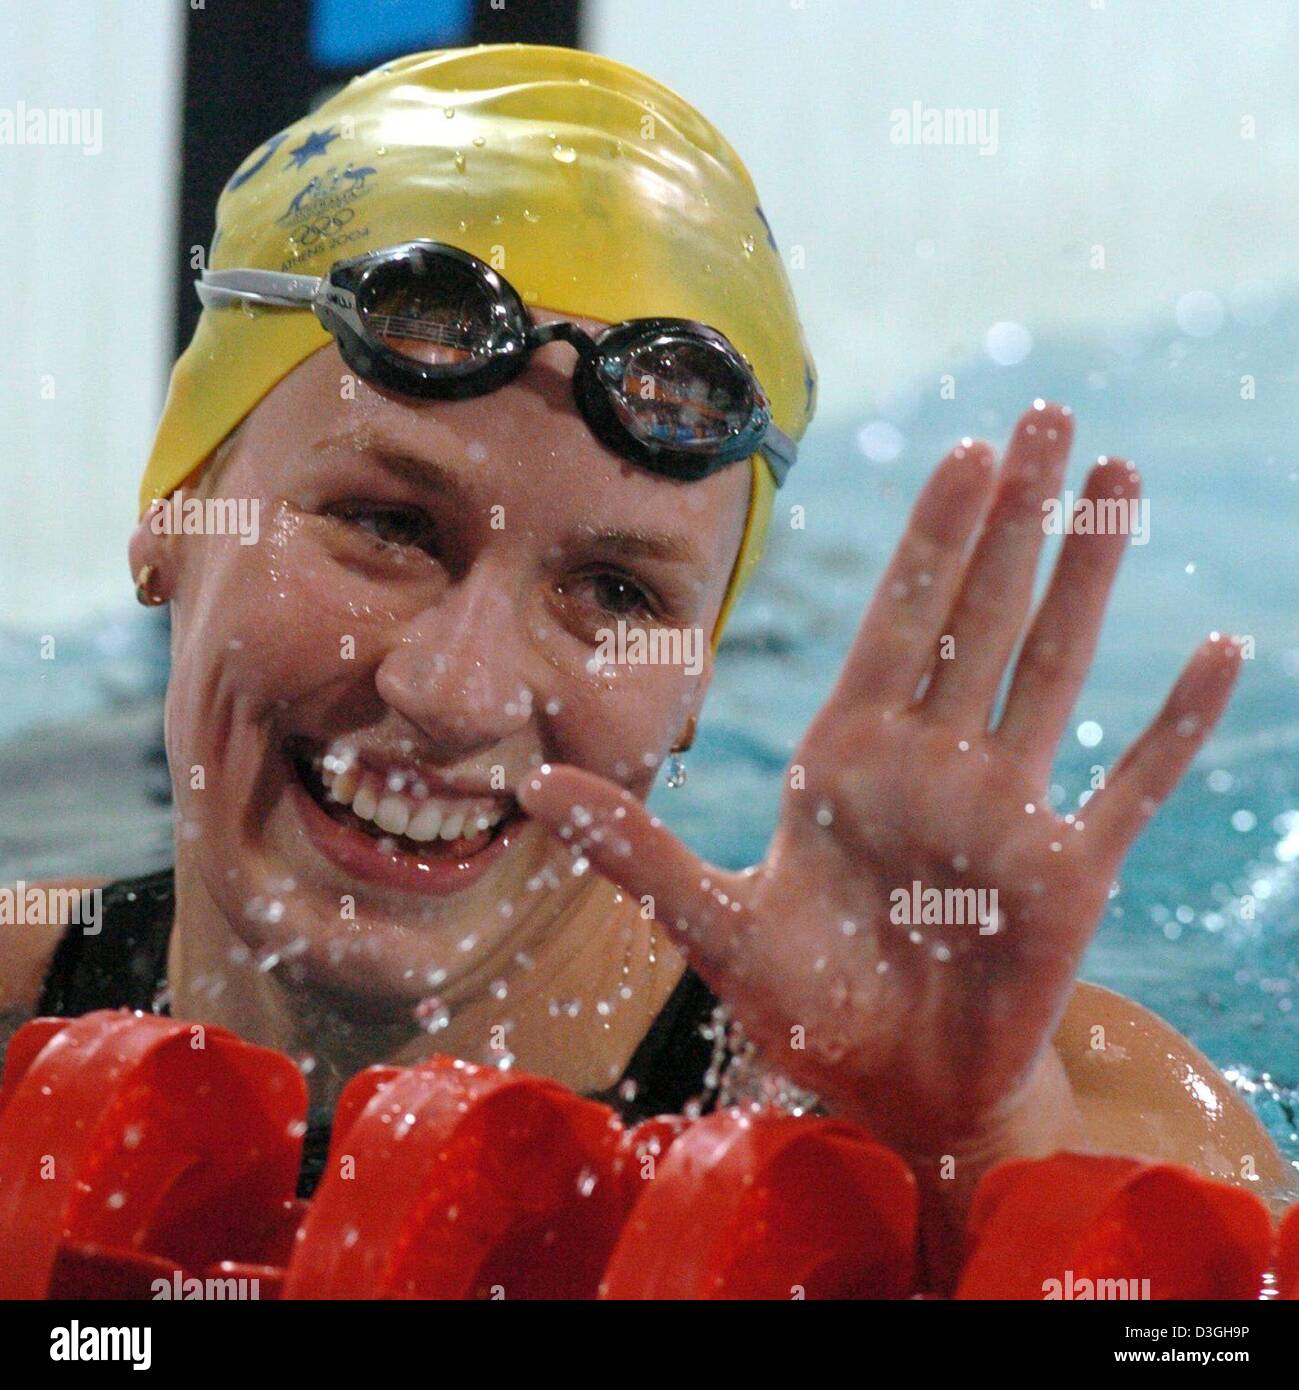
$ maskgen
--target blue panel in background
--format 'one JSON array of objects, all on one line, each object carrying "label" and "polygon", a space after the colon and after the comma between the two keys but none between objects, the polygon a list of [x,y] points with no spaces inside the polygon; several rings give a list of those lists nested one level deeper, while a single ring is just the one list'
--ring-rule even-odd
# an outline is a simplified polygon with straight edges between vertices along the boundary
[{"label": "blue panel in background", "polygon": [[473,0],[314,0],[310,16],[309,39],[311,59],[321,68],[364,67],[396,54],[459,44],[469,39],[473,20]]}]

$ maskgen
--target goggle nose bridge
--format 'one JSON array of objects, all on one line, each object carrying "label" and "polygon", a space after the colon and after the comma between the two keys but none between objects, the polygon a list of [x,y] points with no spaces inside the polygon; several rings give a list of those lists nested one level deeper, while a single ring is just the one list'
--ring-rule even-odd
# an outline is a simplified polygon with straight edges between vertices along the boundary
[{"label": "goggle nose bridge", "polygon": [[562,341],[570,343],[584,359],[594,354],[597,350],[595,339],[577,323],[565,319],[542,324],[530,323],[527,333],[528,347],[537,348],[554,341]]}]

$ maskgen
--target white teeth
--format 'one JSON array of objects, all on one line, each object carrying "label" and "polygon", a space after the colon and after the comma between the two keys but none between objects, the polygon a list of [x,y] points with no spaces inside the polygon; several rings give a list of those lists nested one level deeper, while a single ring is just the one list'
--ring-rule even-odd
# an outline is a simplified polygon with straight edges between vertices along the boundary
[{"label": "white teeth", "polygon": [[369,771],[357,760],[354,747],[327,751],[315,762],[330,800],[350,808],[361,819],[373,822],[388,835],[402,835],[417,841],[471,839],[494,828],[509,811],[509,802],[499,798],[427,795],[428,788],[417,771],[394,767],[382,772]]},{"label": "white teeth", "polygon": [[410,821],[405,832],[409,838],[419,841],[428,841],[438,838],[443,818],[443,810],[437,802],[429,801],[417,811]]},{"label": "white teeth", "polygon": [[405,833],[410,819],[410,809],[404,799],[396,795],[384,796],[378,805],[373,817],[376,824],[387,833],[400,835]]},{"label": "white teeth", "polygon": [[345,805],[351,805],[361,781],[360,772],[353,766],[335,776],[332,780],[326,778],[331,794],[335,800]]},{"label": "white teeth", "polygon": [[369,778],[366,778],[356,793],[352,805],[353,812],[362,819],[373,819],[378,805],[378,799],[374,788]]}]

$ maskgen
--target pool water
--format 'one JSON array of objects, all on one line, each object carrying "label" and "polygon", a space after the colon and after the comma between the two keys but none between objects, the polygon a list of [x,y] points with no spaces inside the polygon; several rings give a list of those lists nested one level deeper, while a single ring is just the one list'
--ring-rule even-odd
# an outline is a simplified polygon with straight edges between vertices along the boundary
[{"label": "pool water", "polygon": [[[941,399],[937,376],[892,401],[865,402],[859,418],[818,420],[794,475],[780,495],[769,554],[729,628],[682,789],[656,789],[651,805],[702,854],[732,868],[758,860],[774,825],[784,766],[831,683],[923,476],[957,437],[976,433],[1002,444],[1016,416],[1038,395],[1068,402],[1077,413],[1077,441],[1066,485],[1077,491],[1090,458],[1112,451],[1138,463],[1150,502],[1150,543],[1129,548],[1094,668],[1062,747],[1054,779],[1062,806],[1074,805],[1094,762],[1111,763],[1157,708],[1186,655],[1214,627],[1253,637],[1255,651],[1219,731],[1131,854],[1084,968],[1085,977],[1133,996],[1179,1027],[1244,1089],[1288,1155],[1299,1162],[1299,710],[1299,453],[1295,440],[1299,299],[1271,301],[1205,339],[1186,338],[1169,319],[1093,340],[1038,340],[1024,363],[1006,368],[981,359],[950,365],[957,399]],[[166,623],[128,602],[120,614],[59,636],[59,660],[41,661],[32,636],[0,633],[0,817],[0,871],[11,878],[81,872],[138,873],[170,860],[164,771],[159,760],[161,691],[166,669]],[[1099,742],[1085,747],[1074,732],[1085,722],[1099,727]],[[806,508],[806,529],[791,530],[788,507]]]}]

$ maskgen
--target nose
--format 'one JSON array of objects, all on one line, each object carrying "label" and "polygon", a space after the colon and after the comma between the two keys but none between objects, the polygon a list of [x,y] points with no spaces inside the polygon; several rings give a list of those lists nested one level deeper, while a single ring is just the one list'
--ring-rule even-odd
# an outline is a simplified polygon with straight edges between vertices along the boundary
[{"label": "nose", "polygon": [[376,689],[385,703],[427,732],[449,762],[494,749],[530,726],[535,706],[547,698],[530,679],[529,644],[521,629],[520,610],[500,576],[477,565],[441,594],[437,603],[421,612],[404,626],[376,671]]}]

